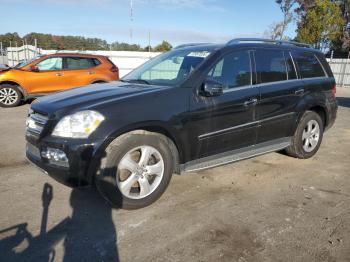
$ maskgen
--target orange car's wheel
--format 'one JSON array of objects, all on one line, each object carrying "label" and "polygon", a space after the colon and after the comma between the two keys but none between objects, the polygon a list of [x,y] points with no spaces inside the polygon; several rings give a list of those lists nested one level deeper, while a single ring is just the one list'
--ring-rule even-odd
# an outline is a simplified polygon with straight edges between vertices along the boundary
[{"label": "orange car's wheel", "polygon": [[14,85],[6,84],[2,84],[4,85],[0,85],[0,107],[4,107],[8,108],[9,107],[13,107],[17,106],[21,103],[22,97],[22,95],[18,88]]}]

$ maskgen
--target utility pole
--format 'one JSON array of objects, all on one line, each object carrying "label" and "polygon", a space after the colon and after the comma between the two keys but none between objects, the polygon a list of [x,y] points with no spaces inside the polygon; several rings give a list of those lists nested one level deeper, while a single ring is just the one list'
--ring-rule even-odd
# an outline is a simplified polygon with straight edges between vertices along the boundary
[{"label": "utility pole", "polygon": [[151,32],[149,29],[148,38],[148,50],[150,54],[151,52]]}]

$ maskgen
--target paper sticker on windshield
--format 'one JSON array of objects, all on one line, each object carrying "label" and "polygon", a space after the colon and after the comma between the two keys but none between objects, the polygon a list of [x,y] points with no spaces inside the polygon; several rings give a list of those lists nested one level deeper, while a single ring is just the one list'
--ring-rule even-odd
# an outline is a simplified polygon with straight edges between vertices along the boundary
[{"label": "paper sticker on windshield", "polygon": [[207,51],[199,51],[197,52],[192,52],[187,55],[187,56],[192,57],[196,57],[205,58],[211,53]]}]

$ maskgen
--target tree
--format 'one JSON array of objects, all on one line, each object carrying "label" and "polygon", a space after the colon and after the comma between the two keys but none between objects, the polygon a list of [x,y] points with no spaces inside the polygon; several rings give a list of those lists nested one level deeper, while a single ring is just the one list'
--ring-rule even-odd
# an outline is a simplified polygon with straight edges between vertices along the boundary
[{"label": "tree", "polygon": [[22,45],[22,40],[18,34],[18,33],[14,32],[16,33],[7,33],[3,35],[0,35],[0,42],[2,42],[4,47],[12,45],[13,47],[17,43],[19,46]]},{"label": "tree", "polygon": [[345,20],[345,24],[343,28],[343,34],[340,40],[332,43],[332,48],[337,49],[335,50],[349,51],[350,47],[350,0],[338,0],[337,2],[341,10],[342,16]]},{"label": "tree", "polygon": [[341,10],[338,4],[330,0],[315,0],[314,5],[307,8],[302,15],[302,19],[298,24],[297,36],[297,40],[311,44],[315,45],[316,48],[323,49],[329,47],[332,42],[340,41],[338,40],[341,39],[344,25],[345,25],[345,21],[341,14]]},{"label": "tree", "polygon": [[277,37],[278,37],[282,40],[284,37],[285,30],[286,30],[288,25],[292,22],[293,18],[293,7],[296,3],[296,0],[275,0],[278,5],[279,5],[281,10],[283,14],[283,21],[275,25],[275,30],[273,31],[278,31]]},{"label": "tree", "polygon": [[277,39],[281,39],[283,36],[282,30],[283,26],[283,22],[273,22],[269,27],[264,33],[264,37],[268,39],[276,40]]},{"label": "tree", "polygon": [[163,42],[155,47],[154,47],[153,51],[158,52],[164,52],[168,51],[172,49],[172,45],[168,42],[167,41],[163,41]]}]

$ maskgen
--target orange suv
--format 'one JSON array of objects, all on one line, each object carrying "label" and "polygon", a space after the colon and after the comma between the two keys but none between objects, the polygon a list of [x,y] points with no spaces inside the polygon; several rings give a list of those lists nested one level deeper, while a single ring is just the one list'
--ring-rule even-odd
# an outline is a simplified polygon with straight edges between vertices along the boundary
[{"label": "orange suv", "polygon": [[23,101],[49,93],[86,85],[98,83],[102,83],[119,79],[119,70],[107,57],[98,55],[63,53],[57,53],[55,54],[40,56],[28,61],[19,64],[13,68],[0,68],[0,107],[11,107],[18,106]]}]

